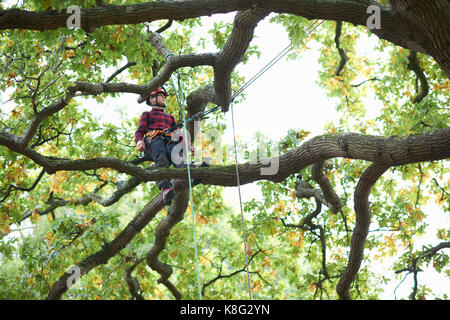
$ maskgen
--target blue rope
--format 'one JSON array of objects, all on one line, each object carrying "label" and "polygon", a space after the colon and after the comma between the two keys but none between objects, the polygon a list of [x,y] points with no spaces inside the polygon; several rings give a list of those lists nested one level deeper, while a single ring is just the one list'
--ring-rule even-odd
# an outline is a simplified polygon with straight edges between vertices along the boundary
[{"label": "blue rope", "polygon": [[[231,108],[234,143],[235,163],[239,197],[241,216],[241,221],[246,262],[246,268],[249,299],[252,299],[250,283],[250,279],[248,262],[247,247],[244,220],[241,195],[239,174],[236,141],[234,121],[233,102],[235,98],[269,69],[295,47],[291,43],[286,47],[243,86],[231,97]],[[183,111],[183,121],[184,127],[185,145],[187,153],[186,162],[187,160],[188,177],[190,196],[190,201],[192,217],[196,263],[198,286],[200,300],[202,300],[200,285],[200,281],[197,249],[194,214],[192,190],[190,170],[190,155],[188,150],[187,135],[185,112],[183,105],[184,95],[181,83],[181,78],[177,77],[179,81],[180,97],[177,93],[175,85],[171,75],[170,79],[171,83],[174,88],[178,104]],[[317,19],[306,30],[306,37],[310,34],[322,24],[325,21]],[[166,62],[169,57],[174,55],[173,53],[168,53],[165,57]]]},{"label": "blue rope", "polygon": [[189,188],[192,223],[194,242],[195,255],[196,261],[197,280],[199,299],[202,300],[201,287],[199,268],[196,236],[195,221],[193,203],[193,197],[191,180],[190,167],[190,156],[187,138],[186,120],[185,116],[185,112],[183,104],[184,100],[184,95],[182,87],[180,78],[178,78],[179,83],[180,95],[177,94],[176,87],[173,80],[171,75],[170,81],[175,91],[176,98],[179,106],[183,111],[184,136],[186,155]]}]

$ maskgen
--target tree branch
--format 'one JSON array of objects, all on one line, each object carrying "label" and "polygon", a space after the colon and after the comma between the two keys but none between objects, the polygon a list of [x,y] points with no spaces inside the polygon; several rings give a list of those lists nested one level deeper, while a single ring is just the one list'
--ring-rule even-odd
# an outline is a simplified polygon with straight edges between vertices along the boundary
[{"label": "tree branch", "polygon": [[[357,20],[361,24],[365,24],[366,14],[365,10],[366,5],[348,1],[314,0],[301,1],[289,0],[275,0],[268,2],[256,0],[186,0],[184,1],[158,1],[127,5],[112,5],[81,9],[81,26],[84,30],[97,28],[102,26],[124,24],[135,24],[165,19],[181,20],[203,16],[209,16],[213,14],[224,13],[252,9],[257,7],[279,13],[290,13],[304,16],[310,19],[315,18],[334,20],[345,20],[338,17]],[[0,30],[9,29],[51,30],[66,27],[69,16],[66,9],[37,12],[15,9],[0,10]]]},{"label": "tree branch", "polygon": [[[114,256],[127,246],[130,241],[148,224],[163,207],[164,203],[162,197],[159,195],[147,204],[141,212],[135,216],[115,239],[110,242],[105,244],[102,249],[84,259],[75,265],[80,271],[80,276],[84,275],[97,266],[101,264],[105,264]],[[68,280],[71,275],[71,272],[65,272],[52,286],[46,299],[49,300],[61,299],[62,295],[68,290]]]},{"label": "tree branch", "polygon": [[163,32],[171,27],[173,22],[173,19],[169,19],[169,21],[163,26],[156,31],[156,33],[160,33],[159,34]]},{"label": "tree branch", "polygon": [[[228,107],[231,99],[231,74],[235,67],[242,59],[253,37],[254,30],[258,22],[267,16],[269,12],[265,10],[255,9],[237,13],[234,22],[233,29],[229,38],[221,51],[216,54],[208,54],[208,59],[196,65],[211,65],[214,69],[214,99],[217,104],[221,106],[223,112],[228,111]],[[174,63],[184,55],[175,56],[165,45],[161,37],[158,33],[151,33],[149,40],[161,56],[165,58],[167,62],[165,70],[169,64]],[[175,67],[166,72],[170,74],[166,78],[166,82],[170,77],[171,73],[180,67]],[[140,97],[139,102],[143,102],[148,95]],[[202,55],[197,55],[194,57],[199,57]],[[193,63],[191,66],[195,66]]]},{"label": "tree branch", "polygon": [[[261,180],[267,180],[275,182],[283,181],[288,176],[300,171],[307,166],[330,158],[341,157],[364,160],[394,166],[426,161],[442,160],[450,157],[450,149],[446,146],[450,145],[450,128],[443,128],[428,132],[400,137],[385,137],[357,134],[353,133],[326,135],[311,139],[300,146],[278,157],[269,158],[263,163],[248,163],[238,165],[241,185]],[[42,167],[50,174],[60,171],[79,171],[109,168],[132,175],[143,181],[154,181],[167,178],[180,179],[187,179],[187,168],[163,168],[155,170],[146,170],[141,167],[113,158],[98,158],[73,160],[43,156],[30,148],[22,147],[18,136],[0,131],[0,144],[11,150],[29,158]],[[228,186],[236,186],[236,173],[233,165],[219,167],[191,168],[191,177],[200,179],[206,184]],[[268,164],[279,163],[279,169],[274,175],[265,175],[260,170]]]},{"label": "tree branch", "polygon": [[[302,230],[307,231],[319,230],[319,239],[321,244],[322,258],[322,273],[325,277],[325,278],[329,279],[330,277],[327,270],[326,259],[326,245],[325,232],[324,228],[320,225],[312,223],[312,219],[317,217],[320,213],[322,209],[322,201],[319,196],[316,194],[314,195],[316,204],[316,209],[311,213],[304,217],[300,224],[290,224],[286,223],[284,219],[281,219],[283,226],[293,228],[298,228]],[[296,197],[302,198],[304,197],[309,198],[308,194],[304,194]]]},{"label": "tree branch", "polygon": [[68,200],[50,197],[50,199],[45,203],[49,206],[42,210],[37,209],[32,210],[28,210],[23,213],[20,223],[30,217],[33,213],[33,212],[41,216],[54,212],[57,208],[69,205],[81,205],[85,206],[94,201],[99,204],[105,207],[111,206],[117,202],[125,195],[132,191],[135,187],[139,185],[142,181],[137,178],[132,176],[127,181],[117,182],[117,190],[112,193],[112,195],[107,198],[103,198],[97,194],[106,184],[108,182],[104,182],[101,186],[97,187],[95,191],[84,196],[76,199],[72,199]]},{"label": "tree branch", "polygon": [[108,83],[112,81],[115,77],[128,68],[132,66],[136,65],[136,62],[127,62],[127,64],[126,64],[122,67],[113,73],[106,81],[106,83]]},{"label": "tree branch", "polygon": [[330,181],[327,176],[323,173],[324,161],[322,161],[317,163],[312,166],[312,174],[313,178],[319,185],[321,189],[326,202],[330,208],[332,213],[336,213],[340,211],[342,207],[342,200],[337,194],[332,186]]},{"label": "tree branch", "polygon": [[446,248],[450,248],[450,242],[443,242],[435,246],[420,252],[416,258],[413,258],[411,264],[405,268],[395,271],[396,275],[397,274],[407,271],[410,273],[413,273],[414,281],[413,291],[411,294],[411,299],[415,301],[416,297],[418,286],[418,278],[417,276],[418,272],[423,271],[418,267],[420,260],[426,258],[430,258],[437,254],[437,252],[441,250]]},{"label": "tree branch", "polygon": [[[217,281],[221,279],[231,278],[237,274],[241,273],[246,271],[246,266],[243,266],[243,268],[234,271],[228,274],[224,275],[222,275],[222,263],[219,269],[219,274],[215,277],[203,284],[201,291],[203,296],[205,292],[205,289],[209,286],[213,284]],[[249,258],[249,264],[250,264],[254,257],[260,253],[261,253],[265,252],[261,249],[259,249],[253,253]],[[248,272],[252,274],[256,273],[261,277],[258,272],[252,271],[254,272]]]},{"label": "tree branch", "polygon": [[8,186],[6,191],[1,191],[0,194],[4,195],[3,196],[3,197],[0,201],[0,203],[4,201],[10,194],[13,190],[26,191],[30,191],[34,189],[38,184],[45,173],[45,170],[41,170],[41,171],[37,178],[34,182],[31,187],[22,187],[14,185],[10,185]]},{"label": "tree branch", "polygon": [[356,277],[362,262],[364,247],[369,229],[371,216],[368,198],[374,185],[379,178],[383,174],[389,169],[389,165],[377,163],[373,163],[364,171],[359,180],[355,190],[354,200],[354,204],[356,215],[356,221],[351,240],[351,244],[348,263],[339,280],[336,289],[340,299],[347,300],[351,300],[350,287]]},{"label": "tree branch", "polygon": [[135,256],[131,256],[133,257],[127,257],[125,258],[131,259],[133,263],[132,266],[126,269],[124,277],[126,283],[127,283],[132,299],[139,300],[145,300],[143,296],[140,294],[141,290],[139,282],[137,278],[133,277],[132,278],[132,273],[138,264],[145,260],[143,258],[139,259]]},{"label": "tree branch", "polygon": [[417,94],[415,98],[414,96],[413,103],[418,103],[422,101],[428,94],[429,90],[429,87],[427,79],[423,70],[420,66],[419,61],[417,56],[417,52],[413,51],[410,51],[408,58],[409,62],[407,68],[412,71],[416,74],[417,78],[420,82],[420,89],[416,88]]},{"label": "tree branch", "polygon": [[340,46],[340,39],[342,31],[342,21],[337,21],[336,23],[336,27],[335,36],[334,40],[339,53],[340,57],[341,58],[338,66],[335,71],[335,76],[340,76],[340,74],[343,70],[346,64],[349,59],[345,51]]},{"label": "tree branch", "polygon": [[232,90],[231,85],[231,74],[236,65],[240,63],[252,39],[253,39],[254,31],[259,21],[265,18],[270,12],[262,9],[253,9],[237,13],[235,17],[232,32],[229,38],[222,49],[217,55],[216,62],[214,66],[214,84],[216,100],[222,108],[222,112],[227,112],[231,101]]},{"label": "tree branch", "polygon": [[23,147],[27,146],[35,134],[41,122],[45,119],[54,114],[58,112],[68,105],[70,101],[75,95],[76,91],[76,87],[69,87],[66,94],[65,98],[59,100],[48,107],[45,108],[36,114],[32,120],[31,123],[23,137],[21,138],[20,145]]},{"label": "tree branch", "polygon": [[[410,0],[395,0],[390,2],[391,6],[381,6],[377,1],[357,1],[313,0],[298,1],[294,0],[274,0],[270,1],[250,0],[187,0],[185,1],[164,1],[146,2],[138,4],[117,6],[113,5],[81,9],[81,28],[90,32],[99,27],[108,25],[135,24],[165,19],[180,20],[255,8],[261,9],[276,13],[288,13],[312,19],[343,21],[358,25],[366,26],[368,17],[367,8],[369,4],[379,5],[381,12],[381,29],[370,30],[381,38],[406,48],[431,55],[441,66],[448,76],[450,75],[450,54],[444,48],[445,44],[449,43],[450,31],[449,17],[450,13],[450,6],[447,0],[426,1]],[[9,29],[27,29],[39,31],[62,28],[66,28],[68,19],[71,15],[65,10],[48,10],[41,12],[33,12],[16,9],[0,10],[0,30]],[[221,104],[227,102],[225,97],[224,101],[219,100]],[[414,10],[404,10],[410,7]]]},{"label": "tree branch", "polygon": [[151,269],[157,271],[161,276],[158,282],[164,284],[174,296],[178,300],[182,298],[182,295],[179,291],[169,280],[169,278],[173,271],[171,266],[158,260],[158,256],[165,248],[166,242],[172,228],[184,218],[184,214],[187,208],[189,200],[188,191],[185,189],[181,191],[179,185],[173,185],[176,191],[173,205],[171,206],[167,215],[157,226],[155,232],[155,240],[153,246],[146,255],[146,262]]}]

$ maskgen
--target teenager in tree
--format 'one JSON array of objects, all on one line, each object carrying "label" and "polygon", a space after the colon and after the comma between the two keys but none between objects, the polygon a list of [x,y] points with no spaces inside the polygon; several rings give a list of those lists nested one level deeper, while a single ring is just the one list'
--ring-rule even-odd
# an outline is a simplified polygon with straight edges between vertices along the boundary
[{"label": "teenager in tree", "polygon": [[[177,128],[177,122],[173,116],[164,111],[167,92],[161,87],[156,88],[146,100],[147,105],[152,107],[152,111],[146,111],[141,115],[138,128],[135,135],[136,148],[140,151],[144,151],[146,156],[152,158],[156,165],[156,168],[166,168],[173,164],[176,168],[185,167],[186,165],[184,160],[183,147],[174,150],[175,146],[183,141],[183,137],[179,132],[179,128]],[[166,179],[157,181],[157,187],[161,190],[162,196],[166,205],[170,205],[174,194],[174,190],[172,184],[169,179]],[[165,129],[177,129],[164,132]],[[171,159],[176,156],[177,158]]]}]

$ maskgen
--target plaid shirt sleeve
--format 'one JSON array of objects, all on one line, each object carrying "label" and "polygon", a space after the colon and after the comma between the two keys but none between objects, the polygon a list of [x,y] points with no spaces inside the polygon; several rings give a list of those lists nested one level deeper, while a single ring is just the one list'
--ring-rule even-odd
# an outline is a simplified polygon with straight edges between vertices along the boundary
[{"label": "plaid shirt sleeve", "polygon": [[135,133],[135,143],[136,143],[141,140],[142,140],[143,136],[147,130],[148,124],[148,114],[149,113],[145,112],[141,115],[139,122],[138,128],[136,132]]}]

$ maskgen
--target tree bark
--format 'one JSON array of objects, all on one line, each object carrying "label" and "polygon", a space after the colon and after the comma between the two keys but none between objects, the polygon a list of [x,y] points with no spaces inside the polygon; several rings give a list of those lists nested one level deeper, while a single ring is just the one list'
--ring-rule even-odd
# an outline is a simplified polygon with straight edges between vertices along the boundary
[{"label": "tree bark", "polygon": [[[124,229],[114,240],[104,245],[102,249],[75,265],[75,266],[80,272],[80,277],[81,277],[100,264],[106,264],[109,260],[111,258],[120,252],[155,216],[164,207],[164,203],[161,196],[158,196],[149,203]],[[72,274],[71,272],[65,272],[52,286],[46,299],[49,300],[56,300],[61,299],[62,295],[69,289],[68,281]]]},{"label": "tree bark", "polygon": [[[351,133],[343,134],[324,135],[311,139],[299,147],[278,157],[274,157],[267,159],[261,163],[248,163],[239,165],[240,184],[246,184],[261,180],[267,180],[275,182],[283,181],[290,175],[298,172],[307,166],[331,158],[340,157],[363,160],[395,166],[418,162],[440,160],[450,158],[450,127],[424,133],[399,137],[395,136],[389,137],[374,136]],[[29,148],[21,146],[19,137],[5,132],[0,132],[0,144],[9,148],[10,150],[26,156],[42,167],[50,174],[60,171],[71,171],[90,170],[102,168],[111,168],[134,176],[144,181],[154,181],[167,178],[178,179],[187,179],[187,168],[164,168],[150,171],[115,158],[99,158],[71,160],[44,156]],[[191,168],[191,178],[201,178],[204,184],[227,186],[236,186],[236,174],[234,165],[217,167]],[[279,163],[279,169],[274,175],[264,175],[262,171],[268,163]]]},{"label": "tree bark", "polygon": [[[421,0],[390,0],[392,7],[387,6],[383,7],[375,1],[303,0],[304,1],[288,0],[187,0],[185,1],[159,1],[130,5],[123,5],[117,6],[111,5],[85,9],[81,9],[81,27],[88,32],[92,32],[96,28],[107,25],[134,24],[164,19],[180,20],[221,13],[258,8],[277,13],[285,13],[297,15],[310,19],[319,19],[348,22],[353,24],[366,26],[369,15],[367,11],[368,5],[373,4],[379,5],[381,9],[381,29],[371,30],[379,37],[400,46],[432,56],[450,78],[450,3],[446,0],[425,1]],[[42,31],[66,27],[69,15],[66,10],[49,10],[41,12],[33,12],[15,9],[0,10],[0,30],[11,29],[26,29]]]},{"label": "tree bark", "polygon": [[371,220],[370,208],[368,199],[372,189],[377,180],[389,169],[389,165],[376,163],[371,165],[364,171],[359,180],[355,190],[354,201],[354,207],[356,214],[356,224],[352,234],[350,252],[347,266],[340,277],[336,289],[336,290],[341,300],[351,300],[350,287],[356,276],[360,268],[363,258],[364,247],[367,237]]},{"label": "tree bark", "polygon": [[[431,1],[415,0],[390,0],[396,18],[402,22],[400,24],[406,26],[406,31],[399,35],[403,37],[403,42],[407,44],[409,42],[417,44],[422,52],[432,56],[450,79],[450,2],[447,0],[435,0]],[[417,51],[411,48],[413,51]]]}]

